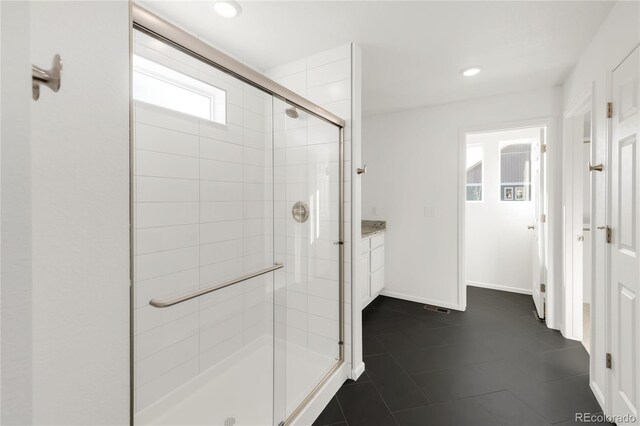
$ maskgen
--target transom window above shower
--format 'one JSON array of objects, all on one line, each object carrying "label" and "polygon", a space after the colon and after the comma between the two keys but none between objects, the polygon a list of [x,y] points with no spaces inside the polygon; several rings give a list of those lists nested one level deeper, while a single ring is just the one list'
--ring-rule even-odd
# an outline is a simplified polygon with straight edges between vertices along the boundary
[{"label": "transom window above shower", "polygon": [[207,120],[226,125],[226,94],[224,90],[137,55],[133,55],[133,99]]}]

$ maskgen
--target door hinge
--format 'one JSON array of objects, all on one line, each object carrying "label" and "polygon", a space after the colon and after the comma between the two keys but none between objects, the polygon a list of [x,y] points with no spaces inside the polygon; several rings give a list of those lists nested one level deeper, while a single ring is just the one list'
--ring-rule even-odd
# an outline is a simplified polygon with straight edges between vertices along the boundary
[{"label": "door hinge", "polygon": [[546,293],[546,285],[543,283],[541,283],[540,286],[540,292],[544,293],[545,291]]},{"label": "door hinge", "polygon": [[607,369],[611,369],[612,367],[612,357],[611,353],[607,353],[606,356],[606,367]]},{"label": "door hinge", "polygon": [[546,223],[546,214],[541,214],[540,217],[540,223]]},{"label": "door hinge", "polygon": [[541,153],[546,153],[547,151],[547,144],[542,144],[541,143],[540,148]]},{"label": "door hinge", "polygon": [[612,118],[613,116],[613,106],[612,102],[608,102],[607,105],[607,118]]},{"label": "door hinge", "polygon": [[610,244],[612,243],[612,229],[608,226],[599,226],[598,229],[601,230],[605,230],[606,234],[606,242]]}]

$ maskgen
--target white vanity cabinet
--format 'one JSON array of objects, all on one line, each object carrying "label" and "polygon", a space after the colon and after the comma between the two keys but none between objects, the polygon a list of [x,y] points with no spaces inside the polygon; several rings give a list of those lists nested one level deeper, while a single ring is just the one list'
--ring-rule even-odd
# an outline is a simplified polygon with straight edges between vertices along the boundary
[{"label": "white vanity cabinet", "polygon": [[383,290],[385,277],[384,268],[385,259],[384,232],[371,235],[363,238],[361,245],[361,253],[358,265],[360,269],[360,276],[362,280],[362,284],[360,287],[361,308],[365,307]]}]

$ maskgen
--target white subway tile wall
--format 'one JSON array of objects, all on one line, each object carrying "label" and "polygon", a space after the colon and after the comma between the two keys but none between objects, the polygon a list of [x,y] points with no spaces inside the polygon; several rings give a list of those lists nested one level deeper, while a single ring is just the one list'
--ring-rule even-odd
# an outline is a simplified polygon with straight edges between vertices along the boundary
[{"label": "white subway tile wall", "polygon": [[273,278],[269,274],[169,308],[159,309],[148,305],[149,299],[171,297],[269,266],[273,263],[273,246],[271,97],[148,36],[135,31],[134,46],[135,53],[225,90],[227,94],[227,125],[221,125],[139,102],[134,102],[135,189],[134,198],[135,220],[135,278],[135,367],[136,411],[143,410],[219,362],[264,336],[272,333],[272,304]]}]

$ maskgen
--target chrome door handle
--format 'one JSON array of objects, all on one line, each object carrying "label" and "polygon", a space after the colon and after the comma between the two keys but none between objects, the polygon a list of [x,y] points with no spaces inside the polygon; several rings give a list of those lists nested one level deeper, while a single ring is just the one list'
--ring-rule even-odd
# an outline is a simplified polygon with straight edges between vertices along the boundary
[{"label": "chrome door handle", "polygon": [[589,173],[590,172],[595,171],[599,171],[599,172],[603,171],[603,167],[604,168],[603,164],[592,165],[590,161],[588,164]]},{"label": "chrome door handle", "polygon": [[535,229],[535,225],[530,225],[526,227],[528,228],[526,229],[533,230]]},{"label": "chrome door handle", "polygon": [[358,168],[357,167],[356,171],[358,175],[365,174],[367,173],[367,168],[366,164],[362,166],[364,167]]}]

